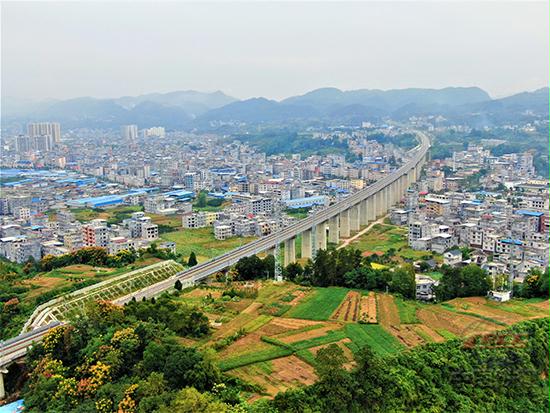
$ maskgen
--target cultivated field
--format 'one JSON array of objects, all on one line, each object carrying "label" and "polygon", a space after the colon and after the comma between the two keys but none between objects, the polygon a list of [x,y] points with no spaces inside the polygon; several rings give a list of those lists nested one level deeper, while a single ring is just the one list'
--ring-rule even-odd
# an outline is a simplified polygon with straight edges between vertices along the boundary
[{"label": "cultivated field", "polygon": [[[271,397],[280,391],[313,383],[315,379],[315,357],[318,350],[334,343],[342,349],[347,360],[346,367],[354,366],[354,357],[366,344],[378,355],[387,356],[419,345],[503,329],[507,325],[526,319],[547,316],[548,301],[534,300],[514,300],[509,303],[497,303],[481,298],[464,298],[437,305],[423,304],[382,293],[349,290],[344,288],[308,288],[285,282],[278,284],[267,281],[246,284],[249,289],[257,289],[255,297],[230,299],[222,296],[223,290],[229,288],[220,283],[194,289],[181,294],[178,300],[201,307],[213,324],[213,334],[209,337],[198,341],[186,340],[187,344],[214,348],[220,368],[229,374],[257,385],[260,390],[249,394],[250,398]],[[235,289],[243,288],[243,284],[233,283]]]}]

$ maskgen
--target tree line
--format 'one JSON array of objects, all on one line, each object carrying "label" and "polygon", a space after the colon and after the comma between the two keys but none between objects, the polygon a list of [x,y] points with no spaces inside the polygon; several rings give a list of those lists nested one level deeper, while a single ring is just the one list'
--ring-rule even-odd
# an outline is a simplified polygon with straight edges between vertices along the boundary
[{"label": "tree line", "polygon": [[[387,261],[384,256],[375,256],[363,257],[360,250],[350,248],[319,250],[314,259],[308,261],[302,266],[299,262],[290,263],[283,271],[284,277],[288,280],[303,285],[324,287],[331,286],[340,286],[350,288],[393,292],[401,295],[406,298],[415,299],[416,293],[415,270],[411,264],[404,264],[394,267],[373,268],[372,264]],[[452,267],[444,265],[439,268],[443,276],[434,291],[439,301],[449,300],[456,297],[483,296],[492,288],[492,280],[488,273],[476,264],[471,264],[464,267]],[[270,255],[263,259],[254,256],[243,258],[237,263],[235,267],[237,278],[242,280],[259,279],[273,276],[274,258]]]}]

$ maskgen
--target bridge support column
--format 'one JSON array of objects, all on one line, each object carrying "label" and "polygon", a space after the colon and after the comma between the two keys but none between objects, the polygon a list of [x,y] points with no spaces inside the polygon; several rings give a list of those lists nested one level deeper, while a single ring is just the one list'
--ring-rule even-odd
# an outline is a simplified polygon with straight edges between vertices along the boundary
[{"label": "bridge support column", "polygon": [[368,215],[368,205],[367,200],[363,200],[360,204],[360,224],[361,226],[365,226],[367,225],[369,220]]},{"label": "bridge support column", "polygon": [[302,237],[301,250],[301,257],[304,258],[308,259],[312,258],[312,234],[311,229],[309,229],[301,233]]},{"label": "bridge support column", "polygon": [[350,227],[351,231],[359,231],[360,229],[360,209],[359,205],[355,205],[350,208]]},{"label": "bridge support column", "polygon": [[326,250],[327,246],[327,244],[326,221],[317,225],[317,232],[316,236],[317,240],[317,250],[321,249]]},{"label": "bridge support column", "polygon": [[284,243],[284,265],[285,267],[292,263],[296,261],[295,244],[295,238],[290,238],[292,239],[285,240]]},{"label": "bridge support column", "polygon": [[380,215],[381,217],[382,207],[382,189],[374,194],[374,204],[375,214],[375,218],[378,218]]},{"label": "bridge support column", "polygon": [[338,216],[334,216],[329,219],[329,242],[333,243],[338,244],[339,240],[339,218]]},{"label": "bridge support column", "polygon": [[4,383],[4,374],[7,374],[8,372],[7,368],[3,367],[0,367],[0,400],[4,399],[6,397],[6,393]]},{"label": "bridge support column", "polygon": [[340,236],[343,238],[349,238],[350,236],[350,213],[349,209],[340,213],[339,217],[340,227]]},{"label": "bridge support column", "polygon": [[366,206],[367,211],[368,219],[369,222],[377,220],[376,219],[375,202],[375,198],[376,197],[372,196],[366,199],[367,207]]},{"label": "bridge support column", "polygon": [[266,256],[272,255],[275,256],[275,247],[273,247],[268,249],[264,252],[266,252]]}]

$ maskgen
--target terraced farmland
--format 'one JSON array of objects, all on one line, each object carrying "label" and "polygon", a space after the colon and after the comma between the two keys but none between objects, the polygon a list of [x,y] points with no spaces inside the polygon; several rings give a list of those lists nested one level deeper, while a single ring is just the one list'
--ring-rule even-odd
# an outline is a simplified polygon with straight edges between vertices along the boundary
[{"label": "terraced farmland", "polygon": [[[179,300],[200,306],[212,321],[216,321],[213,333],[210,338],[194,342],[199,347],[211,347],[221,340],[229,339],[226,346],[215,350],[220,368],[229,374],[257,385],[262,389],[250,394],[250,398],[271,397],[280,391],[312,383],[315,379],[316,354],[321,349],[334,344],[343,350],[347,368],[355,364],[354,356],[366,345],[381,356],[389,356],[422,344],[438,342],[501,329],[507,324],[528,318],[545,317],[549,302],[515,300],[509,303],[500,304],[481,298],[457,299],[445,304],[423,304],[382,293],[353,291],[345,288],[308,288],[289,283],[276,284],[265,281],[255,283],[258,292],[256,297],[232,300],[222,297],[221,291],[227,287],[217,283],[212,287],[197,288],[181,295]],[[270,310],[283,307],[284,311],[278,314]]]}]

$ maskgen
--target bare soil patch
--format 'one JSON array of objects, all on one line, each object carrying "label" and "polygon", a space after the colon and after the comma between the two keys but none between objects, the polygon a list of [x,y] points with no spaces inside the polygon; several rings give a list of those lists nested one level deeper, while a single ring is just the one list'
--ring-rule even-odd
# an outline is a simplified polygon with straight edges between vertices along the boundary
[{"label": "bare soil patch", "polygon": [[367,296],[362,296],[360,304],[360,314],[359,319],[365,322],[374,324],[377,323],[377,314],[376,301],[376,297],[375,293],[371,291]]},{"label": "bare soil patch", "polygon": [[249,333],[237,340],[219,353],[220,358],[235,357],[241,354],[248,353],[252,351],[258,351],[270,348],[273,345],[263,342],[261,339],[262,334],[255,332]]},{"label": "bare soil patch", "polygon": [[512,324],[527,319],[519,314],[487,306],[487,302],[485,298],[481,297],[469,297],[467,298],[459,298],[451,300],[449,303],[455,306],[460,311],[470,312],[494,319],[507,324]]},{"label": "bare soil patch", "polygon": [[311,330],[302,332],[287,336],[277,338],[281,341],[285,343],[294,343],[300,341],[306,340],[326,335],[329,331],[341,328],[341,325],[336,323],[327,323],[322,327]]},{"label": "bare soil patch", "polygon": [[416,333],[415,329],[416,325],[408,324],[403,324],[398,327],[392,325],[388,330],[393,335],[402,343],[409,348],[424,344],[424,340]]},{"label": "bare soil patch", "polygon": [[294,292],[293,293],[295,297],[292,301],[288,302],[289,305],[294,306],[295,306],[307,295],[306,292],[305,292],[301,290],[298,290]]},{"label": "bare soil patch", "polygon": [[423,324],[419,324],[415,326],[416,331],[420,330],[420,331],[430,337],[433,341],[437,343],[444,342],[445,340],[444,338],[435,331]]},{"label": "bare soil patch", "polygon": [[323,324],[323,322],[308,320],[303,319],[283,318],[279,317],[272,320],[270,324],[282,327],[286,330],[284,331],[298,329],[308,326],[312,325]]},{"label": "bare soil patch", "polygon": [[378,322],[384,326],[388,328],[392,326],[399,327],[400,323],[400,319],[397,307],[392,296],[387,294],[376,294],[377,304],[377,314]]},{"label": "bare soil patch", "polygon": [[550,308],[550,301],[548,300],[544,301],[541,301],[543,302],[529,304],[529,306],[532,306],[541,309],[546,310],[544,311],[548,312]]},{"label": "bare soil patch", "polygon": [[420,320],[424,324],[436,331],[440,329],[446,330],[460,337],[465,337],[474,334],[480,334],[486,332],[494,331],[502,329],[503,327],[474,317],[453,313],[445,310],[440,307],[435,306],[432,308],[422,308],[417,311],[417,316]]},{"label": "bare soil patch", "polygon": [[184,294],[183,297],[194,298],[202,298],[206,297],[210,295],[212,298],[217,299],[221,297],[222,293],[221,291],[212,289],[202,289],[198,288],[192,290],[187,293]]},{"label": "bare soil patch", "polygon": [[274,372],[272,376],[274,379],[282,382],[292,384],[311,385],[316,381],[317,377],[313,368],[313,367],[293,355],[291,356],[285,357],[273,360],[272,364]]},{"label": "bare soil patch", "polygon": [[250,314],[257,313],[257,312],[263,305],[263,304],[258,302],[254,302],[251,304],[242,311],[243,314]]},{"label": "bare soil patch", "polygon": [[[266,363],[259,363],[232,370],[228,373],[244,380],[261,386],[264,390],[264,394],[271,398],[280,392],[289,389],[313,384],[317,379],[314,368],[297,357],[293,355],[286,357],[276,359]],[[262,396],[256,394],[251,397],[250,402]]]},{"label": "bare soil patch", "polygon": [[253,300],[251,299],[245,298],[247,299],[242,299],[238,301],[228,301],[226,302],[226,306],[227,308],[236,312],[239,313],[243,312],[248,306],[252,304]]}]

